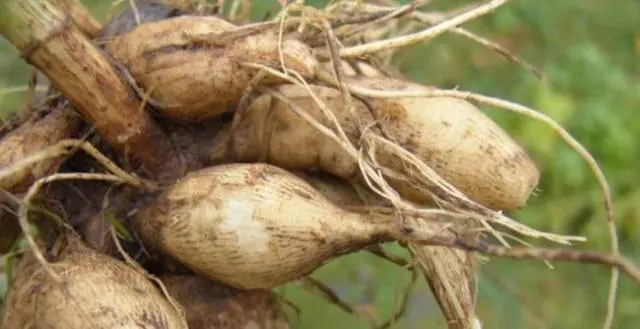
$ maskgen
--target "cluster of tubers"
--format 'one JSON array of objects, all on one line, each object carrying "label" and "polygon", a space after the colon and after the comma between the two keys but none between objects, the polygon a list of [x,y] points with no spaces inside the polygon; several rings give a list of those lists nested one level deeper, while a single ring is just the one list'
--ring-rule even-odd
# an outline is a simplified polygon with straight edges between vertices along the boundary
[{"label": "cluster of tubers", "polygon": [[[475,313],[475,256],[472,252],[429,246],[430,238],[454,237],[478,240],[477,225],[456,217],[404,215],[400,226],[395,206],[410,205],[417,213],[442,210],[440,202],[454,200],[447,190],[483,209],[499,212],[524,208],[540,178],[538,170],[523,148],[476,106],[461,98],[427,96],[431,88],[390,75],[366,60],[345,61],[321,55],[316,32],[308,35],[286,24],[236,22],[203,12],[198,6],[169,10],[171,4],[140,0],[141,25],[112,23],[99,32],[96,46],[130,89],[130,94],[117,97],[141,103],[138,111],[148,111],[177,150],[189,171],[171,181],[112,189],[107,182],[49,182],[51,189],[43,189],[34,201],[64,221],[32,220],[41,233],[38,251],[26,252],[19,262],[2,311],[2,328],[191,328],[234,328],[286,329],[291,325],[273,288],[305,278],[326,263],[341,256],[390,242],[401,242],[418,261],[452,329],[478,328]],[[64,152],[21,166],[20,162],[55,147],[61,141],[82,138],[134,176],[125,183],[143,177],[158,178],[151,169],[129,165],[128,156],[111,147],[109,139],[91,129],[99,115],[86,119],[64,97],[52,94],[16,128],[0,137],[0,188],[8,194],[25,195],[36,182],[56,173],[103,172],[105,161],[81,152]],[[20,238],[17,210],[25,206],[3,196],[0,211],[0,253],[7,254]],[[371,180],[378,173],[393,190],[392,194]],[[375,96],[377,92],[402,94],[396,97]],[[128,252],[143,266],[134,266]],[[131,144],[131,152],[143,144]]]}]

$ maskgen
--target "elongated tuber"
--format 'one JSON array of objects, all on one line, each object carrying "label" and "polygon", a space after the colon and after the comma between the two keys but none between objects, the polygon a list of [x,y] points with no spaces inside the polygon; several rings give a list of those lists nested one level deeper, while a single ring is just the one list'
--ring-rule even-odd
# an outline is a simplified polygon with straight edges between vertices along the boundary
[{"label": "elongated tuber", "polygon": [[209,16],[182,16],[159,21],[142,24],[132,31],[116,38],[107,44],[106,49],[110,53],[129,70],[132,76],[141,87],[150,93],[151,98],[160,103],[157,110],[173,120],[187,122],[199,122],[216,117],[227,111],[229,107],[235,106],[249,85],[256,71],[241,64],[249,62],[279,66],[281,50],[285,66],[289,69],[297,71],[303,76],[309,77],[313,75],[318,64],[309,47],[298,40],[286,37],[280,44],[277,30],[268,30],[253,32],[240,31],[240,28],[220,18]]},{"label": "elongated tuber", "polygon": [[[539,173],[534,163],[517,143],[493,121],[469,102],[449,97],[397,97],[393,98],[371,97],[353,100],[353,116],[347,108],[342,94],[336,89],[317,85],[311,87],[312,91],[330,108],[350,141],[356,146],[361,136],[359,132],[365,129],[390,136],[391,140],[420,159],[473,200],[488,207],[505,210],[521,208],[526,202],[539,179]],[[292,170],[323,170],[344,179],[350,179],[359,174],[358,163],[339,144],[312,126],[303,118],[295,113],[287,103],[268,94],[256,96],[245,110],[237,113],[234,125],[227,132],[228,141],[218,143],[213,152],[213,161],[264,161]],[[325,126],[332,128],[332,124],[303,86],[283,85],[276,90]],[[416,92],[429,90],[420,85],[390,78],[358,77],[346,77],[348,83],[373,90]],[[388,179],[400,193],[410,200],[423,203],[432,201],[407,181]],[[401,172],[406,172],[405,162],[382,146],[377,148],[376,157],[380,164]]]},{"label": "elongated tuber", "polygon": [[[173,257],[195,272],[233,287],[243,289],[272,288],[307,275],[333,258],[369,245],[402,238],[398,233],[394,217],[372,216],[343,210],[329,201],[302,179],[283,169],[263,163],[249,164],[230,164],[211,167],[192,172],[158,197],[147,207],[142,209],[136,221],[137,230],[142,238],[148,245]],[[429,222],[425,222],[416,238],[427,238],[430,233],[428,229]]]}]

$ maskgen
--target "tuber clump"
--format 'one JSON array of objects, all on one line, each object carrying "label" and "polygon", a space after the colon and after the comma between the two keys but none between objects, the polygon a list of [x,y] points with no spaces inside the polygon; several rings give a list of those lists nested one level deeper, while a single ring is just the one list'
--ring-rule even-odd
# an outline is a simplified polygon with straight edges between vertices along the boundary
[{"label": "tuber clump", "polygon": [[[0,31],[33,68],[27,87],[27,112],[16,124],[0,125],[0,255],[21,257],[14,275],[11,261],[7,267],[7,279],[14,279],[0,307],[1,329],[92,329],[290,329],[282,301],[271,289],[296,281],[356,317],[363,314],[322,283],[307,277],[322,266],[346,254],[365,250],[413,272],[403,300],[383,324],[368,316],[372,327],[389,328],[404,314],[419,271],[427,282],[450,329],[480,329],[477,313],[478,253],[499,257],[581,261],[617,266],[640,281],[640,269],[620,256],[609,186],[594,158],[553,120],[528,108],[499,99],[466,92],[440,90],[412,82],[389,64],[399,49],[450,32],[472,38],[515,62],[520,61],[499,47],[456,27],[490,12],[505,2],[498,0],[472,8],[430,14],[419,10],[418,2],[401,7],[368,5],[357,1],[338,1],[322,8],[281,1],[282,9],[260,21],[252,21],[254,1],[130,0],[124,12],[100,28],[76,0],[0,1],[0,16],[16,19],[0,21]],[[523,238],[541,238],[566,244],[583,238],[539,232],[502,214],[525,206],[540,178],[535,164],[519,144],[470,101],[498,106],[545,122],[588,162],[602,188],[612,244],[612,255],[563,249],[508,248],[508,239],[524,244]],[[612,277],[605,328],[613,318],[617,285],[617,269]],[[386,252],[381,244],[395,242],[408,253],[406,258]],[[39,75],[49,81],[47,89],[38,85]],[[23,236],[30,250],[18,250]]]}]

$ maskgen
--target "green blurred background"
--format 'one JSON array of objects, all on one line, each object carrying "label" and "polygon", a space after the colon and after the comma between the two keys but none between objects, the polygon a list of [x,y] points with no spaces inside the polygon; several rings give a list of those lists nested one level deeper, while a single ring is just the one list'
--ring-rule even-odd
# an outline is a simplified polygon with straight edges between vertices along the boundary
[{"label": "green blurred background", "polygon": [[[491,15],[464,25],[470,30],[495,41],[534,64],[544,72],[549,80],[542,82],[520,67],[506,61],[491,51],[459,36],[443,35],[432,41],[407,49],[395,58],[396,65],[413,80],[447,88],[456,87],[519,102],[547,114],[559,122],[591,152],[602,167],[611,184],[623,253],[640,263],[640,179],[638,161],[640,150],[640,0],[575,0],[553,1],[515,0]],[[600,266],[557,263],[550,269],[540,262],[492,259],[483,264],[480,275],[478,312],[486,328],[599,328],[604,319],[606,297],[610,271]],[[609,246],[600,191],[595,178],[582,159],[564,144],[551,129],[530,119],[495,108],[482,107],[525,147],[542,170],[542,179],[537,192],[526,209],[512,215],[520,221],[538,229],[559,233],[585,235],[590,239],[576,248],[608,250]],[[409,280],[409,274],[368,254],[360,253],[333,262],[317,271],[314,276],[338,290],[343,298],[382,319],[392,312]],[[279,289],[303,311],[294,320],[297,328],[368,328],[368,323],[342,311],[296,286],[286,286]],[[25,99],[23,92],[8,92],[12,88],[26,85],[28,67],[9,43],[0,38],[0,104],[0,117],[21,110]],[[413,293],[406,316],[394,325],[398,328],[446,328],[440,312],[424,282],[420,282]],[[640,328],[640,287],[622,275],[614,328]],[[111,0],[83,0],[99,20],[104,21]],[[277,11],[277,1],[256,1],[256,18],[267,10]],[[471,2],[437,0],[425,8],[442,9]],[[322,4],[326,1],[306,1],[311,4]],[[395,245],[390,249],[401,252]]]}]

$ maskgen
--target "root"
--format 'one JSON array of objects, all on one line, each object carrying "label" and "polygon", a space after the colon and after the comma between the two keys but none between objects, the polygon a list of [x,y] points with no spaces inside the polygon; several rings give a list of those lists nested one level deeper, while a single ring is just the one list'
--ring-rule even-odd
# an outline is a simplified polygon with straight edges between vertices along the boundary
[{"label": "root", "polygon": [[432,39],[452,28],[479,17],[490,13],[510,0],[492,0],[487,3],[470,10],[458,16],[435,25],[423,31],[417,33],[379,41],[347,48],[341,50],[340,55],[342,58],[353,57],[358,57],[386,50],[404,47],[420,42]]},{"label": "root", "polygon": [[638,284],[640,284],[640,268],[633,263],[630,259],[614,254],[610,254],[593,251],[580,251],[568,249],[556,248],[539,248],[517,247],[507,248],[483,242],[470,242],[460,238],[452,238],[449,236],[439,236],[429,240],[421,241],[410,241],[414,243],[428,245],[457,248],[467,251],[475,251],[490,256],[517,259],[527,259],[576,262],[591,264],[597,264],[620,269]]},{"label": "root", "polygon": [[[318,295],[330,303],[338,307],[348,314],[357,315],[362,314],[353,307],[343,300],[329,287],[320,281],[309,276],[299,280],[299,281],[305,289],[320,294]],[[373,329],[386,329],[390,327],[404,315],[412,291],[417,281],[417,273],[415,269],[411,269],[412,274],[410,281],[403,294],[399,304],[393,312],[388,320],[380,324],[375,324],[375,321],[371,318],[368,319]]]},{"label": "root", "polygon": [[[477,35],[461,27],[452,27],[449,32],[459,35],[479,44],[495,52],[506,60],[519,65],[537,77],[544,80],[545,78],[544,74],[532,64],[512,53],[500,45],[492,41]],[[430,13],[412,10],[406,14],[409,18],[423,25],[431,26],[446,21],[446,17],[440,14]],[[372,4],[361,4],[357,8],[349,11],[357,12],[364,11],[372,13],[392,13],[411,5],[408,5],[398,8],[384,6]]]},{"label": "root", "polygon": [[277,42],[278,50],[280,65],[285,74],[287,74],[287,68],[285,64],[284,57],[284,53],[282,45],[285,25],[285,22],[287,17],[287,13],[286,8],[280,20],[280,21],[278,33],[278,38]]},{"label": "root", "polygon": [[[498,232],[489,225],[490,222],[502,226],[525,236],[545,239],[558,243],[568,245],[573,241],[586,241],[584,237],[559,235],[542,232],[532,229],[505,216],[501,213],[476,204],[439,176],[430,168],[412,154],[385,138],[373,133],[366,126],[361,132],[362,137],[357,147],[347,139],[330,109],[315,95],[305,80],[294,72],[282,73],[257,64],[245,63],[245,65],[261,68],[266,72],[306,88],[309,94],[320,108],[331,124],[327,126],[320,123],[282,95],[269,88],[258,88],[258,90],[269,94],[288,105],[295,113],[303,118],[314,127],[337,143],[351,156],[357,160],[364,180],[371,190],[389,201],[396,210],[415,210],[415,207],[403,200],[384,178],[383,173],[403,177],[403,174],[385,172],[386,168],[380,168],[375,160],[373,147],[386,147],[405,161],[418,171],[418,177],[427,180],[422,182],[429,189],[419,188],[427,194],[433,197],[440,205],[477,220],[505,246],[510,246],[503,237],[504,233]],[[335,37],[325,23],[325,29],[329,58],[333,63],[333,74],[319,72],[318,76],[322,81],[338,88],[349,98],[351,92],[358,96],[369,97],[407,97],[450,96],[503,107],[519,113],[527,113],[537,119],[551,125],[588,163],[596,174],[605,194],[605,203],[608,213],[612,240],[617,241],[617,238],[610,208],[611,203],[607,184],[597,164],[586,150],[558,125],[549,118],[531,110],[503,101],[480,95],[471,95],[457,91],[436,91],[422,94],[368,90],[342,83],[339,65],[337,65],[336,54],[343,57],[345,49],[339,50],[333,41]],[[608,305],[609,309],[608,314],[612,314],[615,304],[615,292],[617,288],[618,270],[614,266]],[[399,221],[399,231],[403,233],[403,224]],[[613,248],[616,254],[618,249],[616,241]]]},{"label": "root", "polygon": [[346,302],[341,299],[332,289],[320,281],[311,277],[306,277],[299,280],[299,282],[302,286],[302,287],[311,292],[318,294],[322,298],[349,314],[358,315],[358,311],[353,307]]},{"label": "root", "polygon": [[140,14],[138,10],[137,6],[134,0],[128,0],[129,4],[134,15],[134,18],[136,22],[136,25],[140,25],[141,21],[140,20]]},{"label": "root", "polygon": [[[516,104],[485,96],[457,91],[435,91],[425,94],[378,91],[363,89],[353,86],[346,86],[349,91],[359,96],[372,97],[407,97],[450,96],[500,107],[522,114],[543,122],[550,126],[561,135],[563,139],[585,159],[596,176],[604,194],[613,253],[619,255],[617,235],[613,218],[612,204],[608,185],[597,163],[589,153],[561,127],[547,116]],[[404,156],[412,163],[426,171],[420,172],[420,177],[429,177],[432,183],[445,187],[445,195],[450,195],[473,207],[468,207],[464,213],[479,220],[482,225],[504,244],[508,245],[501,235],[489,226],[486,221],[495,223],[527,236],[535,238],[542,238],[562,244],[568,244],[572,241],[584,241],[585,237],[555,235],[534,230],[505,216],[500,213],[474,206],[473,202],[442,179],[438,182],[438,175],[411,154],[380,136],[374,135],[375,140]],[[303,109],[298,108],[294,104],[272,90],[266,91],[276,98],[286,103],[299,115],[304,118],[317,129],[333,139],[349,153],[357,159],[367,184],[372,190],[391,202],[396,209],[411,209],[384,180],[379,174],[365,159],[364,150],[355,148],[346,138],[329,109],[314,95],[304,79],[298,76],[298,80],[289,77],[289,81],[306,87],[313,98],[333,124],[339,136],[334,134],[331,130],[304,113]],[[613,267],[608,299],[607,324],[611,321],[615,306],[615,300],[618,278],[618,269]],[[343,85],[340,81],[339,71],[335,69],[332,78],[327,75],[323,80],[342,89]],[[286,74],[277,74],[282,78]],[[478,216],[476,212],[480,212],[483,216]]]},{"label": "root", "polygon": [[378,24],[404,16],[408,16],[412,14],[417,8],[423,5],[427,1],[413,1],[412,3],[391,10],[387,13],[380,17],[363,23],[352,29],[340,34],[341,38],[346,38],[356,34],[360,33],[369,29],[373,27]]},{"label": "root", "polygon": [[17,256],[21,255],[29,250],[28,248],[19,249],[19,245],[20,244],[16,243],[10,252],[2,256],[3,258],[1,263],[0,263],[3,267],[0,271],[4,272],[6,280],[6,286],[10,288],[13,283],[14,279],[14,274],[18,261]]},{"label": "root", "polygon": [[[430,0],[419,0],[397,7],[361,3],[357,0],[332,3],[323,9],[315,9],[299,1],[291,4],[279,0],[282,8],[273,20],[239,26],[237,30],[217,35],[201,36],[190,41],[216,47],[223,47],[239,38],[268,29],[277,29],[277,49],[279,58],[270,64],[277,68],[255,63],[237,63],[258,70],[236,106],[236,118],[241,116],[254,92],[266,94],[287,105],[291,110],[340,147],[358,166],[358,179],[373,193],[383,198],[389,206],[345,207],[351,210],[384,213],[397,218],[399,242],[411,252],[411,262],[387,252],[379,245],[366,248],[368,252],[411,271],[411,280],[390,318],[382,323],[369,319],[375,329],[386,329],[394,324],[404,313],[420,269],[427,273],[423,256],[417,255],[416,249],[444,247],[503,258],[577,262],[604,265],[612,268],[605,328],[612,327],[620,270],[640,284],[640,268],[620,255],[610,190],[606,178],[593,156],[564,129],[549,117],[524,106],[495,98],[457,90],[433,90],[421,93],[372,90],[345,83],[342,61],[365,59],[384,72],[384,65],[374,62],[389,61],[396,50],[436,38],[447,31],[466,38],[495,52],[510,62],[516,63],[540,78],[545,78],[538,69],[494,42],[476,35],[461,27],[465,23],[494,11],[509,0],[488,0],[483,5],[468,7],[454,14],[435,14],[417,11]],[[531,247],[523,237],[542,239],[565,245],[586,239],[580,236],[567,236],[538,231],[471,200],[421,159],[402,147],[386,134],[378,119],[366,123],[355,113],[354,98],[399,97],[428,97],[447,96],[498,107],[532,118],[549,126],[584,159],[597,179],[603,194],[612,253]],[[29,211],[40,210],[32,205],[37,194],[44,185],[57,180],[97,180],[130,185],[145,191],[159,191],[158,185],[125,171],[87,142],[80,140],[66,140],[0,169],[0,181],[39,162],[72,154],[80,148],[97,160],[109,173],[59,173],[39,179],[30,187],[23,200],[12,201],[18,208],[17,217],[27,243],[46,273],[60,283],[60,278],[39,249],[29,227]],[[317,72],[317,82],[338,88],[346,105],[339,111],[349,111],[359,131],[357,140],[349,138],[331,108],[313,92],[310,81],[285,65],[283,42],[290,31],[313,48],[318,59],[330,60],[331,70]],[[438,257],[434,257],[435,275],[426,277],[444,287],[443,299],[451,300],[453,318],[468,319],[468,303],[462,303],[454,284],[467,284],[471,279],[453,283],[455,271],[442,270],[457,259],[438,262]],[[329,123],[325,125],[275,89],[261,85],[261,80],[268,75],[275,76],[305,89]],[[166,298],[179,313],[184,315],[184,310],[169,294],[163,283],[134,260],[121,245],[118,233],[131,238],[111,215],[109,232],[118,251],[126,263],[157,284]],[[111,59],[114,66],[142,100],[140,104],[123,102],[102,102],[108,105],[136,105],[139,114],[144,114],[147,103],[153,108],[171,108],[177,105],[160,103],[151,97],[155,86],[142,90],[124,66]],[[349,314],[361,314],[320,281],[308,277],[298,280],[302,285]],[[408,182],[418,191],[436,202],[437,210],[417,205],[403,198],[390,183],[390,179]],[[233,0],[226,15],[231,20],[248,20],[252,0]],[[382,149],[395,156],[405,166],[400,170],[392,170],[381,165],[375,155]],[[469,232],[477,236],[490,233],[501,245],[470,241],[461,237]],[[3,89],[0,93],[34,91],[36,81],[28,86]],[[127,0],[137,24],[140,24],[140,14],[134,0]],[[70,24],[68,19],[60,23],[60,30],[50,31],[54,37]],[[425,226],[420,223],[441,224],[441,233]],[[27,59],[39,44],[21,51]],[[363,41],[374,27],[375,41]],[[113,146],[118,146],[113,136],[106,136],[104,140]],[[455,225],[470,220],[474,221],[472,228]],[[467,263],[459,260],[459,272],[466,272]],[[149,142],[145,156],[151,157],[153,143]],[[162,167],[155,158],[150,162],[160,172]],[[139,126],[151,125],[144,115]],[[224,0],[217,0],[217,8],[222,11]],[[526,247],[510,247],[513,241]],[[406,221],[417,223],[414,229]],[[473,313],[470,322],[478,322]],[[235,118],[230,129],[237,127]],[[117,150],[124,154],[125,146]],[[113,6],[125,0],[116,0]]]},{"label": "root", "polygon": [[[4,88],[0,88],[0,95],[15,93],[27,92],[30,91],[31,86],[27,85],[23,85],[25,86],[17,86]],[[34,91],[45,92],[48,90],[48,87],[40,86],[36,86],[34,90]]]},{"label": "root", "polygon": [[296,316],[296,320],[300,321],[300,316],[302,311],[294,302],[286,298],[280,293],[277,293],[273,295],[275,295],[277,299],[285,305],[289,307],[295,312]]},{"label": "root", "polygon": [[[54,220],[56,225],[62,226],[70,231],[73,231],[72,227],[62,218],[44,207],[37,206],[35,205],[31,205],[30,210],[39,212]],[[22,199],[8,191],[0,189],[0,200],[8,205],[9,203],[14,209],[18,209],[25,203]],[[18,215],[18,211],[15,211],[8,206],[2,205],[4,210],[13,215],[17,217]]]},{"label": "root", "polygon": [[109,7],[109,8],[107,11],[107,15],[106,15],[108,20],[111,20],[113,17],[114,10],[116,9],[118,5],[124,1],[125,0],[113,0]]},{"label": "root", "polygon": [[413,268],[413,264],[411,264],[401,257],[391,254],[386,251],[379,245],[375,245],[365,249],[374,255],[386,260],[400,267],[405,268],[409,268],[407,269]]},{"label": "root", "polygon": [[475,312],[477,276],[474,261],[475,254],[449,248],[427,247],[411,243],[407,247],[418,264],[429,286],[441,309],[449,323],[450,328],[466,328],[478,318]]},{"label": "root", "polygon": [[228,18],[233,21],[236,19],[240,5],[241,0],[233,0],[231,7],[228,14],[227,15]]}]

